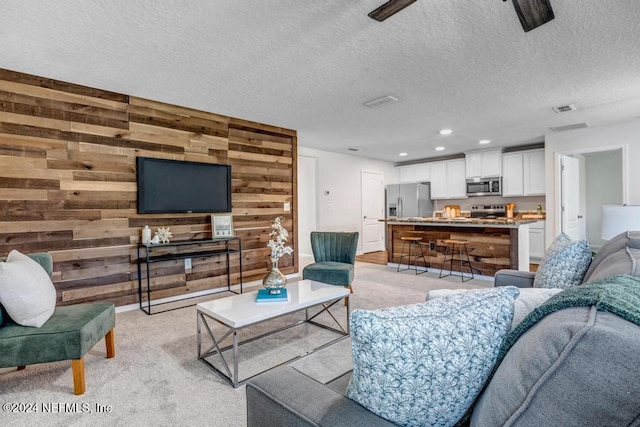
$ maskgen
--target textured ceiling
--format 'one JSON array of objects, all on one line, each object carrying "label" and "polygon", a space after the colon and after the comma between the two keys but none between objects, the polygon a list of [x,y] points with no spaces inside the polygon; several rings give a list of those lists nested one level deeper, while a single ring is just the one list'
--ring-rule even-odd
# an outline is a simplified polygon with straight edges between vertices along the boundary
[{"label": "textured ceiling", "polygon": [[[347,147],[361,148],[357,155],[398,162],[451,154],[478,148],[478,139],[492,139],[489,147],[519,145],[542,141],[549,128],[583,122],[593,126],[640,117],[640,0],[551,0],[556,19],[525,34],[510,1],[421,0],[380,24],[366,15],[386,0],[165,0],[161,1],[125,0],[0,0],[0,67],[298,130],[300,146],[352,154]],[[401,101],[372,109],[362,103],[389,94]],[[551,107],[572,102],[578,110],[556,115]],[[443,126],[455,131],[446,137],[437,134]],[[443,153],[433,151],[438,144],[447,147]],[[398,158],[399,151],[409,152],[408,157]]]}]

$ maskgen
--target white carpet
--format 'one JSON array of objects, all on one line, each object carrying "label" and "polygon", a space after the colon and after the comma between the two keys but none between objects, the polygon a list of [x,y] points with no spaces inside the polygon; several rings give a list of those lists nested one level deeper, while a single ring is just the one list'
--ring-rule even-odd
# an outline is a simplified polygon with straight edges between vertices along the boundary
[{"label": "white carpet", "polygon": [[[196,310],[194,306],[149,316],[138,310],[116,314],[116,358],[106,360],[104,340],[100,342],[85,356],[86,392],[83,396],[74,396],[70,361],[28,366],[26,370],[0,369],[0,401],[4,406],[0,418],[0,425],[11,426],[158,425],[245,426],[246,422],[245,386],[234,389],[216,373],[196,358]],[[437,280],[437,274],[429,273],[416,276],[413,271],[396,272],[395,267],[357,263],[351,309],[364,308],[369,309],[423,302],[429,290],[444,288],[478,288],[492,286],[491,282],[475,279],[463,284],[456,276]],[[335,335],[313,326],[299,326],[291,330],[241,347],[240,372],[241,378],[296,355],[304,353],[322,341],[332,339]],[[331,379],[351,368],[350,341],[346,339],[332,346],[294,362],[297,368],[323,381]],[[39,412],[21,413],[6,412],[6,404],[32,405]],[[241,336],[250,336],[288,320],[283,318],[257,328],[244,329]],[[338,319],[344,319],[344,306],[337,310]],[[97,412],[98,408],[110,407],[110,412]],[[13,405],[16,410],[23,411],[27,408]]]}]

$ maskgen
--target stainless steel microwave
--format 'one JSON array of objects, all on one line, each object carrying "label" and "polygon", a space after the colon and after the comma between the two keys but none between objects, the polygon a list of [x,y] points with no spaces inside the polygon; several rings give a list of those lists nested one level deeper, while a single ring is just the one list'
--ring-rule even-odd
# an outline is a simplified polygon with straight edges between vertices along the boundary
[{"label": "stainless steel microwave", "polygon": [[467,179],[466,184],[466,188],[467,196],[471,197],[474,196],[502,196],[502,178],[498,177],[493,178],[481,178]]}]

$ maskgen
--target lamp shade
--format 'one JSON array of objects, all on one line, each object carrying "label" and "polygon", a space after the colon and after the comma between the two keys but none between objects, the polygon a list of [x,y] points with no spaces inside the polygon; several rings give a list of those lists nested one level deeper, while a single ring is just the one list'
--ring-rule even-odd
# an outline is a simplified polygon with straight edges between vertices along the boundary
[{"label": "lamp shade", "polygon": [[609,240],[619,234],[629,230],[640,231],[640,205],[602,205],[601,239]]}]

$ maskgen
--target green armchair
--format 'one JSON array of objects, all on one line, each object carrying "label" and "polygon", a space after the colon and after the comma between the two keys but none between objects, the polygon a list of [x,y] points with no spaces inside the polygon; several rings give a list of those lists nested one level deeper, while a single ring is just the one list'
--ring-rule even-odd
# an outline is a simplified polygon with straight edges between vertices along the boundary
[{"label": "green armchair", "polygon": [[354,266],[359,233],[357,232],[311,232],[311,244],[315,262],[307,266],[303,269],[303,279],[307,279],[334,285],[348,287],[351,289],[351,284],[354,278]]},{"label": "green armchair", "polygon": [[[115,317],[115,308],[113,303],[91,303],[56,307],[52,316],[40,327],[20,326],[4,315],[0,314],[0,368],[13,367],[23,370],[26,365],[66,360],[71,360],[75,395],[82,395],[85,391],[84,355],[101,339],[105,337],[107,358],[115,357],[115,339],[114,335]],[[43,267],[51,277],[52,271],[52,259],[48,252],[28,255]]]}]

